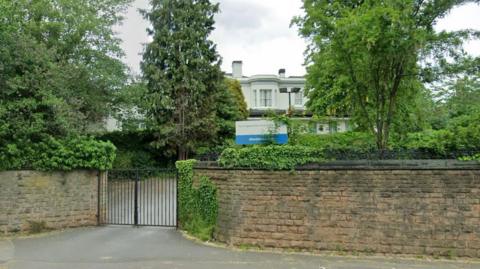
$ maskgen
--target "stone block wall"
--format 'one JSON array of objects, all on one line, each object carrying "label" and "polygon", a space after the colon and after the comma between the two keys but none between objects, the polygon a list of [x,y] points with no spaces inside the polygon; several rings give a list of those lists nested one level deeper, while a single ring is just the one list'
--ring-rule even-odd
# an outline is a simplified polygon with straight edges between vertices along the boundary
[{"label": "stone block wall", "polygon": [[266,248],[272,248],[361,252],[424,255],[438,255],[480,257],[480,170],[476,169],[467,170],[377,169],[322,169],[307,171],[294,171],[228,170],[210,167],[196,168],[196,174],[208,176],[218,185],[219,199],[219,214],[217,232],[217,240],[235,245],[254,245]]},{"label": "stone block wall", "polygon": [[47,228],[56,229],[70,227],[89,226],[97,224],[98,182],[98,171],[48,172],[26,171],[7,171],[5,172],[0,172],[0,231],[5,233],[29,230],[32,223],[44,223]]}]

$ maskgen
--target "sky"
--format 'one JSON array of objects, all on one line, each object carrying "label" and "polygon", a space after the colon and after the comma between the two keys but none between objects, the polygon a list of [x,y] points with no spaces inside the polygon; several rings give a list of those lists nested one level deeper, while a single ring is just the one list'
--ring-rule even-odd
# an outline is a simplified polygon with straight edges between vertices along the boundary
[{"label": "sky", "polygon": [[[302,0],[214,0],[220,3],[220,12],[216,17],[216,29],[212,34],[211,38],[217,45],[217,49],[223,60],[222,69],[226,72],[231,72],[231,63],[235,60],[243,61],[243,75],[270,74],[276,74],[280,68],[285,68],[288,76],[305,74],[304,59],[304,52],[306,48],[306,43],[298,34],[298,29],[294,26],[290,28],[290,22],[293,17],[302,14]],[[115,29],[123,41],[122,46],[126,54],[124,60],[135,74],[140,74],[139,66],[144,46],[149,40],[146,30],[149,25],[139,13],[137,9],[147,9],[149,0],[135,0],[125,15],[125,21]],[[439,21],[436,26],[436,30],[458,30],[467,28],[480,30],[480,4],[466,4],[452,10],[449,15]],[[480,56],[480,40],[466,43],[465,48],[471,55]]]}]

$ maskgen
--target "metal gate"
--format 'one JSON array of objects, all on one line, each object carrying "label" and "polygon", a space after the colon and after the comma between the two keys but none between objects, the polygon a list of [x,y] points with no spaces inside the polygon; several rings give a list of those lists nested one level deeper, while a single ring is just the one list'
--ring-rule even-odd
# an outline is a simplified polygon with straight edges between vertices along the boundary
[{"label": "metal gate", "polygon": [[99,181],[99,223],[103,224],[126,225],[177,227],[177,174],[176,170],[149,169],[132,169],[130,170],[109,170]]}]

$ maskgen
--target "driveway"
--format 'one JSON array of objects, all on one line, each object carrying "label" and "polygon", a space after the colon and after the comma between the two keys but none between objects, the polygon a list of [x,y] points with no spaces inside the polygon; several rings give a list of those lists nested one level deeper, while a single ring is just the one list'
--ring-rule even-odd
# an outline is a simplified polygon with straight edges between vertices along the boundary
[{"label": "driveway", "polygon": [[233,250],[205,246],[185,239],[176,230],[148,227],[141,228],[123,227],[101,227],[93,228],[75,229],[28,238],[21,238],[9,240],[0,240],[0,268],[26,268],[51,269],[66,268],[70,269],[87,268],[137,269],[160,268],[177,268],[214,269],[218,268],[239,269],[271,268],[276,269],[287,268],[344,269],[437,269],[480,268],[480,263],[474,262],[442,261],[429,261],[386,258],[317,256],[294,254],[259,253]]}]

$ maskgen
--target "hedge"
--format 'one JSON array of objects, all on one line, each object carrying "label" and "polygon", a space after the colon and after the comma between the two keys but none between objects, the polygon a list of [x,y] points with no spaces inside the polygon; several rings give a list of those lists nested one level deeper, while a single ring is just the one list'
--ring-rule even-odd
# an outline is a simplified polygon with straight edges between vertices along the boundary
[{"label": "hedge", "polygon": [[45,137],[40,141],[36,142],[28,141],[20,141],[15,144],[8,144],[0,148],[0,170],[10,170],[29,169],[45,171],[54,170],[59,170],[66,171],[74,169],[94,169],[107,170],[111,168],[115,158],[116,147],[110,142],[99,141],[89,137],[73,137],[62,139],[58,139],[51,137]]},{"label": "hedge", "polygon": [[299,146],[285,145],[281,146],[277,145],[271,145],[267,146],[254,146],[239,148],[229,148],[223,151],[219,160],[219,164],[224,167],[233,168],[237,167],[246,168],[252,168],[276,170],[292,170],[297,166],[312,163],[320,163],[325,161],[323,150],[304,146]]}]

